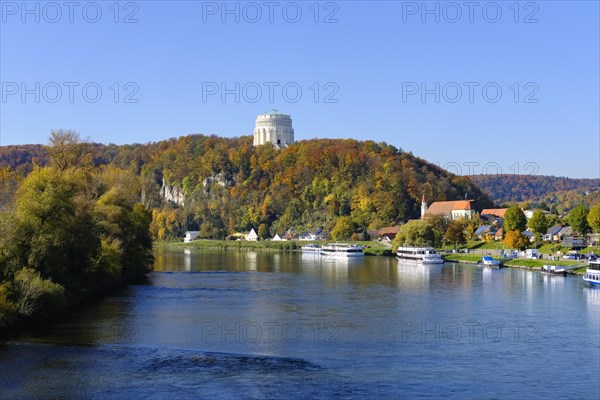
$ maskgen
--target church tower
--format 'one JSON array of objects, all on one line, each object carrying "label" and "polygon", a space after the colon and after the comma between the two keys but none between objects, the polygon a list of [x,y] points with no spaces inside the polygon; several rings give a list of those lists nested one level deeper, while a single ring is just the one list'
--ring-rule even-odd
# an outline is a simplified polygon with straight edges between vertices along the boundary
[{"label": "church tower", "polygon": [[421,208],[421,219],[423,219],[426,212],[428,208],[427,202],[426,201],[424,193],[422,197]]},{"label": "church tower", "polygon": [[258,146],[270,143],[277,148],[284,148],[293,143],[294,141],[294,131],[292,127],[292,120],[290,116],[273,109],[268,112],[257,116],[253,142],[254,146]]}]

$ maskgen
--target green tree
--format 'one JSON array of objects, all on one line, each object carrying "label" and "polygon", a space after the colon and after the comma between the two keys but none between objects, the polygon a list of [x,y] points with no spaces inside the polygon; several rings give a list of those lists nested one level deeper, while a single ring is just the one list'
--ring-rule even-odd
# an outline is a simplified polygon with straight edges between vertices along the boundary
[{"label": "green tree", "polygon": [[570,212],[568,216],[568,220],[569,224],[574,231],[581,235],[586,235],[590,230],[587,219],[589,211],[584,205],[579,205]]},{"label": "green tree", "polygon": [[526,228],[527,224],[527,220],[525,215],[521,209],[517,206],[511,206],[506,210],[504,218],[503,227],[504,231],[509,232],[507,231],[517,230],[522,233]]},{"label": "green tree", "polygon": [[394,240],[394,247],[396,248],[400,246],[429,246],[436,247],[440,244],[437,241],[439,236],[436,232],[433,226],[425,221],[419,220],[412,220],[403,225]]},{"label": "green tree", "polygon": [[93,207],[83,194],[84,184],[89,181],[86,175],[76,170],[61,171],[54,168],[35,168],[24,181],[16,192],[14,217],[9,222],[13,227],[6,241],[9,269],[13,273],[24,267],[29,267],[39,272],[43,278],[49,278],[69,290],[88,285],[86,281],[91,267],[90,261],[96,257],[100,248],[100,240],[94,228],[96,220],[93,214]]},{"label": "green tree", "polygon": [[49,279],[43,279],[38,272],[28,268],[24,268],[15,273],[14,284],[15,310],[23,316],[41,315],[46,316],[50,313],[55,313],[61,310],[66,305],[66,301],[63,287]]},{"label": "green tree", "polygon": [[351,217],[347,216],[343,216],[338,218],[334,227],[330,234],[333,240],[347,240],[351,238],[354,232],[354,225]]},{"label": "green tree", "polygon": [[548,227],[551,227],[556,225],[560,223],[560,218],[558,215],[554,214],[549,214],[545,216],[548,224]]},{"label": "green tree", "polygon": [[542,235],[547,231],[549,227],[548,222],[544,213],[540,210],[536,210],[531,217],[528,222],[528,226],[530,230],[534,233],[537,241],[539,241]]},{"label": "green tree", "polygon": [[445,241],[452,244],[455,250],[458,246],[466,243],[465,230],[463,223],[459,220],[455,220],[450,222],[444,236]]},{"label": "green tree", "polygon": [[600,204],[593,205],[589,212],[587,218],[587,222],[589,226],[594,233],[600,233]]}]

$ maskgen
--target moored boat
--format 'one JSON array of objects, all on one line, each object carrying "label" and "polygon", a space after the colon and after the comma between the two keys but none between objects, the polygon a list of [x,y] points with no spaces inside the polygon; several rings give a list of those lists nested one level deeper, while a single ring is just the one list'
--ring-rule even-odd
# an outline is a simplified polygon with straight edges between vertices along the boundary
[{"label": "moored boat", "polygon": [[443,257],[439,254],[431,247],[399,247],[396,253],[397,257],[400,262],[405,262],[425,264],[440,264],[444,263]]},{"label": "moored boat", "polygon": [[308,244],[301,247],[301,249],[302,253],[313,254],[320,254],[322,249],[322,246],[314,244]]},{"label": "moored boat", "polygon": [[593,260],[595,261],[590,261],[587,267],[585,275],[583,277],[584,281],[588,282],[592,285],[596,286],[600,286],[600,260]]},{"label": "moored boat", "polygon": [[329,256],[343,258],[349,258],[360,257],[364,256],[363,247],[358,245],[333,243],[325,246],[321,248],[320,254],[324,256]]},{"label": "moored boat", "polygon": [[563,266],[547,265],[543,265],[541,271],[543,273],[553,275],[557,275],[566,276],[567,274],[567,269]]},{"label": "moored boat", "polygon": [[480,264],[485,267],[494,268],[499,268],[502,266],[501,265],[499,261],[494,259],[490,256],[483,256],[481,260],[480,259]]}]

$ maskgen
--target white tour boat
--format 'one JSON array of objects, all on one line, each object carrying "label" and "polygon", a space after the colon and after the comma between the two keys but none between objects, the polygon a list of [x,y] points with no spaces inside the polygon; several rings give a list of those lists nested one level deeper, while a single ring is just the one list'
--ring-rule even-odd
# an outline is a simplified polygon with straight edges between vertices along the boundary
[{"label": "white tour boat", "polygon": [[436,253],[436,251],[431,247],[399,247],[396,253],[398,260],[402,262],[414,262],[424,264],[441,264],[445,262],[441,254]]},{"label": "white tour boat", "polygon": [[301,247],[301,249],[302,253],[310,254],[314,254],[318,255],[321,253],[322,247],[322,246],[315,244],[308,244]]},{"label": "white tour boat", "polygon": [[358,245],[333,243],[325,246],[321,250],[321,255],[326,256],[330,256],[342,258],[349,258],[360,257],[364,256],[363,247]]},{"label": "white tour boat", "polygon": [[600,286],[600,260],[593,260],[595,261],[590,261],[587,267],[585,275],[583,277],[584,281],[588,282],[593,285]]}]

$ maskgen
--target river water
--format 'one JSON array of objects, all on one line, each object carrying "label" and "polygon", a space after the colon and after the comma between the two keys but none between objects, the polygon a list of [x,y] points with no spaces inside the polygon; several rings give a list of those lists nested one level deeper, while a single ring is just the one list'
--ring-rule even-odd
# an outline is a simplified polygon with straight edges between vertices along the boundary
[{"label": "river water", "polygon": [[156,250],[155,268],[146,285],[131,287],[40,331],[24,334],[0,346],[0,399],[138,399],[339,398],[526,399],[600,399],[600,289],[589,287],[579,276],[557,277],[521,270],[489,270],[470,265],[417,266],[400,264],[393,258],[369,257],[359,260],[339,261],[292,253]]}]

